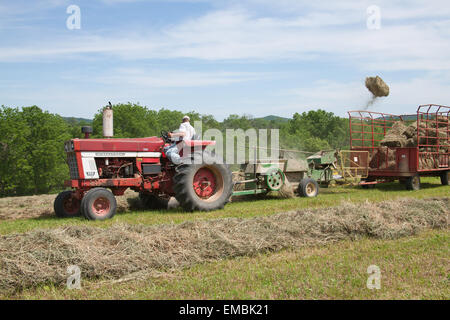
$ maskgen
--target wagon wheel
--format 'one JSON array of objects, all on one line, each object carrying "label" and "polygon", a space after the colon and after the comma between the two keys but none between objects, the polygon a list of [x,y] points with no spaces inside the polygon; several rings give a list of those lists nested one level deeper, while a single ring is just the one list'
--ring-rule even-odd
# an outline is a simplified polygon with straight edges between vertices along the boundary
[{"label": "wagon wheel", "polygon": [[273,170],[269,171],[265,178],[265,181],[267,186],[270,191],[279,191],[282,187],[284,183],[285,179],[285,176],[281,169],[271,169]]},{"label": "wagon wheel", "polygon": [[417,174],[413,176],[407,178],[406,183],[406,189],[409,190],[420,190],[421,184],[420,180],[420,176]]},{"label": "wagon wheel", "polygon": [[446,171],[442,172],[441,177],[440,175],[442,185],[450,185],[450,170],[448,171]]}]

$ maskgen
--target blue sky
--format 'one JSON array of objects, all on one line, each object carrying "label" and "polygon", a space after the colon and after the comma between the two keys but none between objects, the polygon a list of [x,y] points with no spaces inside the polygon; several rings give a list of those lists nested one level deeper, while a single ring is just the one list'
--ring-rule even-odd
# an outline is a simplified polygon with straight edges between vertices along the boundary
[{"label": "blue sky", "polygon": [[[15,106],[37,105],[48,111],[66,116],[90,117],[107,102],[138,102],[153,109],[165,108],[211,114],[220,120],[230,114],[249,114],[257,117],[271,114],[289,117],[294,113],[321,108],[345,117],[347,110],[362,109],[371,97],[364,85],[365,76],[379,75],[391,86],[391,95],[376,102],[370,109],[381,112],[396,113],[414,113],[417,105],[429,103],[450,104],[450,7],[446,1],[381,1],[221,0],[60,0],[12,1],[0,0],[0,105]],[[81,13],[81,29],[69,30],[66,26],[68,5],[78,5]],[[367,8],[372,5],[379,6],[381,28],[373,31],[367,27]]]}]

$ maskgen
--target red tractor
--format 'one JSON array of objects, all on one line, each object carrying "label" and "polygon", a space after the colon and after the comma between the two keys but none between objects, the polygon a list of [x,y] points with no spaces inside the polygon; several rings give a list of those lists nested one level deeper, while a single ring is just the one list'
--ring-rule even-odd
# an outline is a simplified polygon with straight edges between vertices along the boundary
[{"label": "red tractor", "polygon": [[[93,129],[89,127],[83,127],[83,131],[86,135],[85,139],[73,139],[65,143],[71,180],[64,184],[74,190],[61,192],[54,201],[55,214],[60,217],[70,217],[82,214],[88,219],[95,220],[103,220],[113,217],[116,212],[116,201],[115,196],[123,195],[127,187],[138,192],[143,203],[149,208],[155,209],[167,206],[168,199],[173,196],[185,210],[190,211],[198,210],[205,211],[223,208],[231,197],[233,185],[231,172],[226,164],[219,158],[208,153],[205,149],[208,145],[214,145],[214,141],[194,140],[183,142],[188,146],[179,152],[183,160],[183,164],[175,165],[164,155],[164,148],[170,141],[166,132],[161,132],[161,137],[122,139],[89,139],[89,135]],[[183,150],[191,151],[182,154]]]}]

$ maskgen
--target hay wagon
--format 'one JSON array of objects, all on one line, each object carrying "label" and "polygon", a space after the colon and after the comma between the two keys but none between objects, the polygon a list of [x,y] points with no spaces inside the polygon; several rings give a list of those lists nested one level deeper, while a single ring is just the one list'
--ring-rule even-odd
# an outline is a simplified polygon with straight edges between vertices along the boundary
[{"label": "hay wagon", "polygon": [[397,180],[405,184],[408,190],[420,190],[420,176],[440,176],[442,184],[448,185],[450,173],[450,138],[449,121],[450,107],[431,104],[418,106],[416,114],[401,116],[368,111],[349,111],[350,149],[347,161],[350,167],[357,171],[366,171],[366,175],[362,178],[361,185],[366,188],[373,187],[379,183]]}]

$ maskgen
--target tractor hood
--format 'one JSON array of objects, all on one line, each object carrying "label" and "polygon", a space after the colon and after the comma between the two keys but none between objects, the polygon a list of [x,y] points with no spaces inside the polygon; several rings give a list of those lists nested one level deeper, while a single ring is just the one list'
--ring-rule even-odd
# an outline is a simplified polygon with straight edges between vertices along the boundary
[{"label": "tractor hood", "polygon": [[[147,138],[130,138],[108,139],[73,139],[65,143],[65,148],[66,152],[86,151],[105,152],[161,152],[165,144],[164,139],[157,137],[149,137]],[[192,140],[184,142],[190,147],[201,146],[205,147],[209,145],[215,145],[216,141],[200,140]]]},{"label": "tractor hood", "polygon": [[165,144],[163,139],[158,137],[150,137],[148,138],[131,138],[109,139],[73,139],[65,143],[65,148],[66,152],[81,151],[126,152],[160,152]]}]

